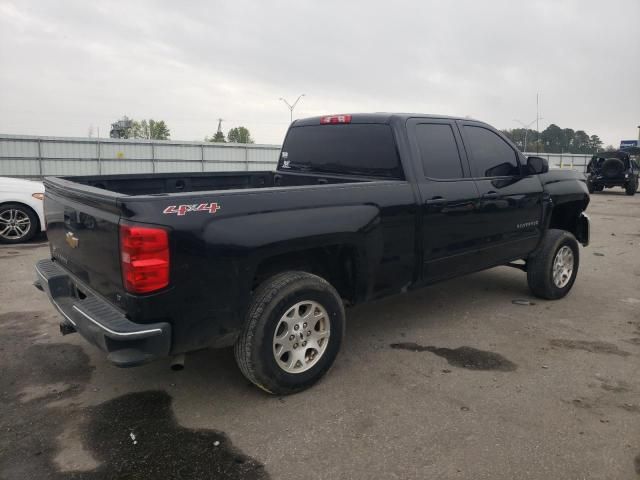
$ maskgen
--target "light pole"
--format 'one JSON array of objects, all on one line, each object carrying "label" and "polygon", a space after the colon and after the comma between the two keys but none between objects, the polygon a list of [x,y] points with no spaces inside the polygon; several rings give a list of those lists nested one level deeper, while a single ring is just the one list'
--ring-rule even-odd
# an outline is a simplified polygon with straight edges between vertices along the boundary
[{"label": "light pole", "polygon": [[517,119],[514,119],[514,121],[521,125],[525,130],[525,136],[524,140],[523,153],[526,151],[527,147],[527,139],[528,131],[532,125],[542,119],[542,117],[535,117],[537,118],[527,124]]},{"label": "light pole", "polygon": [[292,105],[287,100],[282,97],[278,98],[286,104],[290,111],[290,123],[292,123],[293,111],[297,104],[300,100],[306,94],[301,94]]}]

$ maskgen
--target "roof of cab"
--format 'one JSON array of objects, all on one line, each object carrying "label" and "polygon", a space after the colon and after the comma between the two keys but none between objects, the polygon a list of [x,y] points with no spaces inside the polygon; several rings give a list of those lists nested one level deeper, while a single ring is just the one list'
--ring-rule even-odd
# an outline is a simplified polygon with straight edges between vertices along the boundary
[{"label": "roof of cab", "polygon": [[629,153],[623,150],[616,150],[614,151],[610,151],[598,152],[593,154],[592,159],[596,159],[601,158],[605,159],[612,158],[617,158],[622,160],[627,159],[630,155]]},{"label": "roof of cab", "polygon": [[[374,113],[333,114],[325,116],[351,115],[351,124],[366,123],[382,123],[386,124],[390,123],[392,119],[405,120],[412,118],[446,119],[451,120],[465,120],[478,121],[474,119],[433,114],[405,113],[395,113],[378,112]],[[294,120],[291,126],[302,126],[319,125],[322,119],[325,115]]]}]

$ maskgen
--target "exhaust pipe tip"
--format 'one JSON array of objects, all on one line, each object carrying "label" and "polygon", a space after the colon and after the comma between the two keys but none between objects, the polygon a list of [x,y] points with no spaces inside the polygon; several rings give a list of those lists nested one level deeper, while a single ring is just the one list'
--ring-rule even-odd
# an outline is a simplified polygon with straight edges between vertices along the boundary
[{"label": "exhaust pipe tip", "polygon": [[77,331],[75,327],[69,323],[65,322],[63,322],[59,324],[60,333],[64,336],[70,334],[76,333]]},{"label": "exhaust pipe tip", "polygon": [[184,369],[185,363],[185,356],[184,354],[180,354],[173,357],[171,361],[170,366],[171,370],[176,371],[180,371]]}]

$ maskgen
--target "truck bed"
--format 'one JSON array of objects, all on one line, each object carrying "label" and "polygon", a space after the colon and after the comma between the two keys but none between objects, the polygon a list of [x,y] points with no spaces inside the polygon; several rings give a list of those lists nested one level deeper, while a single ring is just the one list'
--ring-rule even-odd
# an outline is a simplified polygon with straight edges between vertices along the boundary
[{"label": "truck bed", "polygon": [[[412,186],[408,181],[305,172],[236,172],[62,177],[47,177],[45,204],[51,255],[41,267],[41,282],[52,285],[51,295],[73,322],[82,323],[100,307],[99,316],[109,322],[104,327],[120,333],[116,338],[108,331],[87,338],[108,352],[113,362],[124,366],[146,361],[148,355],[160,356],[181,353],[211,346],[229,346],[235,341],[255,278],[269,274],[268,258],[284,253],[313,249],[338,260],[362,245],[370,245],[368,263],[360,256],[348,262],[364,277],[376,277],[370,287],[362,281],[352,288],[354,299],[396,290],[413,280],[415,268],[415,201]],[[124,273],[123,236],[129,229],[166,231],[169,253],[169,285],[152,292],[133,292],[125,286]],[[137,330],[159,332],[152,342],[171,336],[170,347],[136,339],[138,355],[128,355],[130,341],[121,339]]]},{"label": "truck bed", "polygon": [[315,174],[288,173],[284,174],[272,171],[253,171],[251,172],[207,172],[203,173],[145,174],[59,177],[67,181],[130,196],[143,195],[158,195],[174,193],[212,191],[308,185],[367,182],[361,177],[355,177]]}]

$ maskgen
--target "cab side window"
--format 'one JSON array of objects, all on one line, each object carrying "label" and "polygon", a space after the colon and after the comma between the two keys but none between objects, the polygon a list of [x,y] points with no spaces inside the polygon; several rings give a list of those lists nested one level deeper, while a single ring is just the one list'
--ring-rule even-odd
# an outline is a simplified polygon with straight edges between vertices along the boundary
[{"label": "cab side window", "polygon": [[416,137],[422,162],[425,177],[433,179],[456,179],[463,178],[463,174],[460,156],[452,128],[449,124],[425,124],[416,124]]},{"label": "cab side window", "polygon": [[486,177],[492,177],[515,176],[520,174],[520,170],[516,154],[512,147],[499,136],[490,130],[478,126],[464,125],[465,137],[465,141],[470,149],[472,163],[471,168],[473,176],[477,178]]}]

